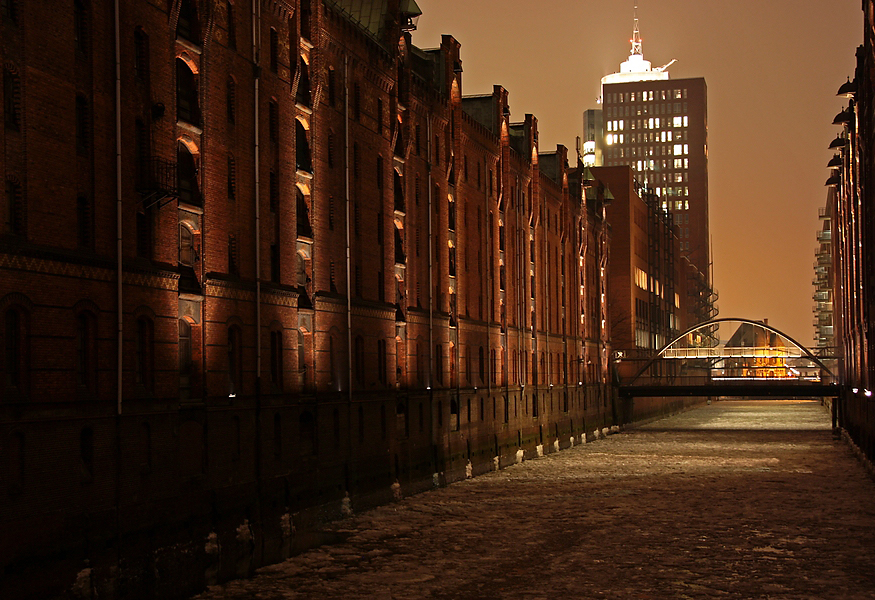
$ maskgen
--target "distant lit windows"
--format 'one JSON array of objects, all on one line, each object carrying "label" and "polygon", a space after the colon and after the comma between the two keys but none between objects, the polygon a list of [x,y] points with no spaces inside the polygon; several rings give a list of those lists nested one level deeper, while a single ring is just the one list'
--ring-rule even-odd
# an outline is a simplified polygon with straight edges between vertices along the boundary
[{"label": "distant lit windows", "polygon": [[683,123],[683,118],[680,116],[675,116],[673,119],[673,126],[676,127],[681,127]]},{"label": "distant lit windows", "polygon": [[679,156],[683,154],[683,145],[681,144],[675,144],[673,150],[674,148],[674,154],[675,156]]}]

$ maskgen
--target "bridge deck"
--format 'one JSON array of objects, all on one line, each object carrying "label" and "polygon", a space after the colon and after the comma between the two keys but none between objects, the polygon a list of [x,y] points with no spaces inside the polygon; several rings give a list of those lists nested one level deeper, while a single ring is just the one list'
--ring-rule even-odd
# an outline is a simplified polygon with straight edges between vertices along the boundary
[{"label": "bridge deck", "polygon": [[665,384],[620,385],[619,394],[624,397],[666,397],[717,396],[744,397],[837,397],[841,390],[841,386],[834,384],[791,381],[787,382],[777,382],[773,380],[766,382],[719,382],[708,384],[681,384],[677,385]]}]

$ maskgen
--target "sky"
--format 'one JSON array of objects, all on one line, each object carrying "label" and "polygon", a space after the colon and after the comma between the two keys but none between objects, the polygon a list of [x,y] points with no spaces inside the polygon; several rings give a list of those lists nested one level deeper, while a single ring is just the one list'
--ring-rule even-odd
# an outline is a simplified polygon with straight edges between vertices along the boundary
[{"label": "sky", "polygon": [[[847,101],[834,94],[854,71],[856,48],[862,42],[863,18],[859,0],[637,0],[644,57],[656,67],[678,59],[669,69],[672,78],[704,77],[708,86],[710,227],[712,236],[714,285],[719,292],[720,317],[763,319],[803,344],[810,345],[814,334],[812,301],[818,210],[826,201],[828,145],[840,129],[831,122]],[[527,112],[538,117],[540,151],[549,151],[561,143],[573,152],[576,137],[582,133],[582,111],[596,106],[602,76],[616,71],[629,54],[635,0],[416,0],[422,10],[412,42],[420,48],[438,47],[442,33],[452,35],[461,43],[464,95],[490,93],[495,83],[508,89],[512,120],[521,121]]]}]

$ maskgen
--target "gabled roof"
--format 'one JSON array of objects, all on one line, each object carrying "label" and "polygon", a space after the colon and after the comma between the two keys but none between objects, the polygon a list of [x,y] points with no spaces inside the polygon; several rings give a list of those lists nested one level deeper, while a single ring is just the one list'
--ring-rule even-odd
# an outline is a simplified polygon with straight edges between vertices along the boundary
[{"label": "gabled roof", "polygon": [[[349,20],[359,26],[371,37],[379,43],[383,43],[383,36],[388,10],[388,0],[325,0],[328,4],[347,16]],[[423,13],[414,0],[400,0],[400,12],[402,16],[413,17],[419,16]]]}]

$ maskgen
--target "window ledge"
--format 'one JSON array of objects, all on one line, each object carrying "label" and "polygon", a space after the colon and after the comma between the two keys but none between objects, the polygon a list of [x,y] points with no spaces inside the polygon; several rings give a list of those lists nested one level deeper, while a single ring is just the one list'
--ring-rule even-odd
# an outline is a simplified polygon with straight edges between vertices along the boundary
[{"label": "window ledge", "polygon": [[198,55],[202,55],[202,48],[194,43],[188,40],[177,35],[176,40],[178,44],[179,44],[188,50]]},{"label": "window ledge", "polygon": [[202,207],[179,201],[178,204],[178,208],[194,214],[203,215],[204,211]]},{"label": "window ledge", "polygon": [[188,131],[197,135],[203,135],[203,130],[198,126],[183,120],[177,120],[177,126]]}]

